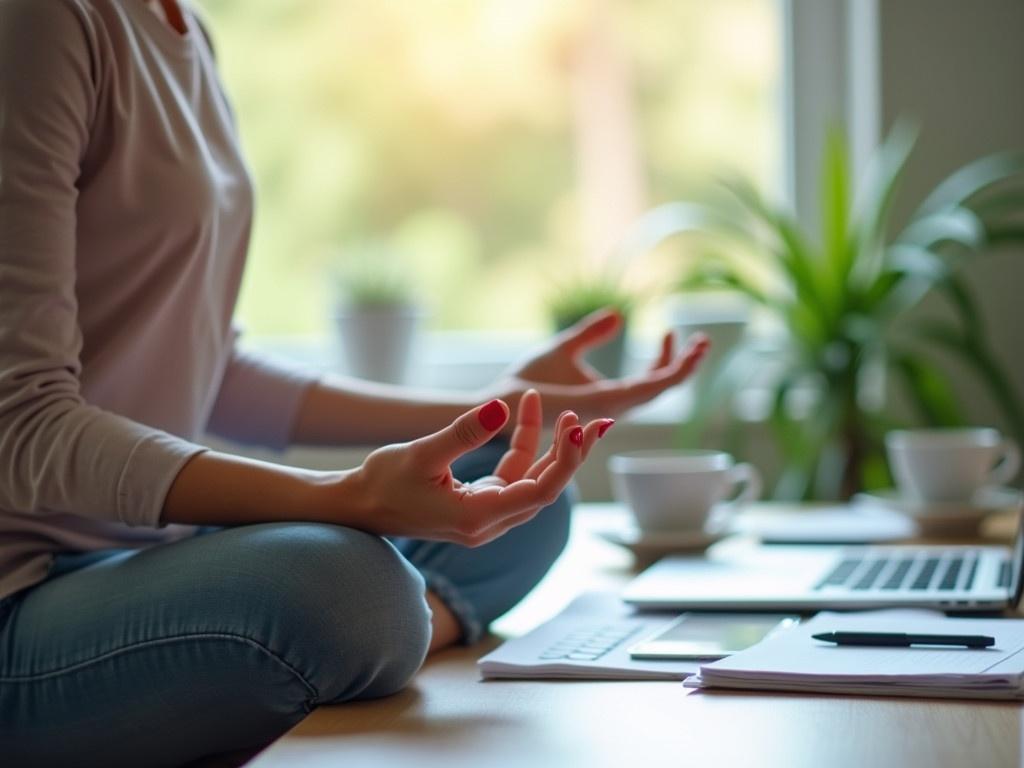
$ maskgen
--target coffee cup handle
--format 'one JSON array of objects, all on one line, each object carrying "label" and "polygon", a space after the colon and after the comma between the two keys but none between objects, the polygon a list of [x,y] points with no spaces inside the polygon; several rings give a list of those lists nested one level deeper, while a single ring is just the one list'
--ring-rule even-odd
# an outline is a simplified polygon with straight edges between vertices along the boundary
[{"label": "coffee cup handle", "polygon": [[1008,438],[1003,441],[1001,448],[1002,452],[999,462],[992,469],[989,476],[989,482],[996,485],[1003,485],[1012,481],[1018,473],[1021,463],[1021,456],[1020,449],[1016,442]]},{"label": "coffee cup handle", "polygon": [[720,529],[724,527],[744,504],[759,499],[762,493],[763,487],[761,476],[756,467],[748,463],[740,463],[735,465],[729,470],[730,494],[739,486],[741,486],[739,493],[716,506],[713,524],[713,528]]}]

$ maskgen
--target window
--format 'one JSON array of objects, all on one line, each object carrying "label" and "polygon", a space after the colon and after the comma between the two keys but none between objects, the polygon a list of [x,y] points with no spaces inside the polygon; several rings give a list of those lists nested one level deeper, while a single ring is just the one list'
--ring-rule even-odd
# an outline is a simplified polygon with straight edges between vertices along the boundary
[{"label": "window", "polygon": [[[769,192],[781,188],[781,19],[777,0],[424,0],[406,4],[387,0],[205,0],[226,87],[232,97],[258,190],[256,228],[238,315],[252,335],[326,335],[330,325],[331,272],[338,259],[358,257],[362,243],[385,241],[399,254],[420,288],[434,330],[541,330],[547,327],[543,301],[559,280],[600,269],[631,220],[651,205],[695,194],[726,169],[748,174]],[[650,295],[671,282],[679,268],[679,251],[663,248],[625,273],[630,284]]]}]

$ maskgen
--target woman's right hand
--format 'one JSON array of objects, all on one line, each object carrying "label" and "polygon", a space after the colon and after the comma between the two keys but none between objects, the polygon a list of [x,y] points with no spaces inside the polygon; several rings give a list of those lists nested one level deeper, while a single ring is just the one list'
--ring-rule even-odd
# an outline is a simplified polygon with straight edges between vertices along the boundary
[{"label": "woman's right hand", "polygon": [[494,474],[466,484],[454,478],[449,466],[460,456],[487,443],[501,431],[510,416],[507,404],[497,399],[466,412],[447,427],[431,435],[406,443],[386,446],[371,453],[359,468],[345,475],[345,479],[328,489],[339,508],[359,508],[358,520],[348,523],[378,534],[453,541],[468,546],[478,546],[531,519],[539,510],[555,501],[596,442],[614,421],[600,418],[582,426],[576,414],[566,411],[557,420],[552,444],[541,458],[535,460],[543,424],[539,394],[531,389],[521,399],[510,447],[495,469]]}]

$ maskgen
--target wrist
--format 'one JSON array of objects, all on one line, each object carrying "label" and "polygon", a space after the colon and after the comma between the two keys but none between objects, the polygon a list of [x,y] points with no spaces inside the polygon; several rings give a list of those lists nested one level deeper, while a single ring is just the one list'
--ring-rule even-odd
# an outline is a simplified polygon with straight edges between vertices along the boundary
[{"label": "wrist", "polygon": [[311,502],[317,519],[362,530],[373,531],[373,524],[380,517],[375,514],[376,506],[373,501],[364,474],[360,468],[323,473],[313,484]]}]

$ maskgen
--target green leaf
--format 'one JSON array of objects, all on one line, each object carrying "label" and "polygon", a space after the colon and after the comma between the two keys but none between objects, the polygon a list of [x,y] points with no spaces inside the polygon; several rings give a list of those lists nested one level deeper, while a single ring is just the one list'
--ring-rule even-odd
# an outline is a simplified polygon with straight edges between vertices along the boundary
[{"label": "green leaf", "polygon": [[958,426],[964,423],[963,415],[957,398],[949,384],[946,376],[935,366],[917,357],[903,353],[894,355],[889,359],[895,371],[900,374],[908,394],[925,424],[932,426]]},{"label": "green leaf", "polygon": [[972,211],[962,206],[942,209],[913,219],[897,238],[895,243],[931,248],[947,243],[951,243],[973,252],[982,247],[987,239],[985,226],[981,219]]},{"label": "green leaf", "polygon": [[796,222],[790,214],[772,209],[750,184],[742,180],[723,182],[725,187],[744,207],[752,216],[763,224],[771,240],[770,251],[776,258],[784,275],[788,277],[795,295],[810,308],[821,337],[827,336],[829,320],[834,311],[825,300],[815,277],[815,267],[810,250]]},{"label": "green leaf", "polygon": [[811,493],[815,471],[814,451],[810,450],[804,426],[800,421],[792,418],[788,410],[788,401],[790,393],[799,380],[799,372],[788,371],[776,385],[769,421],[783,458],[783,469],[773,493],[774,497],[780,499],[807,499]]},{"label": "green leaf", "polygon": [[988,240],[991,245],[1002,245],[1019,243],[1024,241],[1024,224],[1009,224],[991,227],[988,232]]},{"label": "green leaf", "polygon": [[891,246],[887,250],[885,260],[886,267],[865,290],[863,297],[863,311],[873,313],[879,322],[887,322],[918,303],[937,285],[947,279],[950,269],[941,256],[923,247],[904,243]]},{"label": "green leaf", "polygon": [[882,269],[882,258],[888,220],[898,183],[917,138],[917,130],[908,123],[899,121],[893,128],[880,146],[872,155],[856,197],[854,224],[858,260],[854,272],[862,284],[871,284]]},{"label": "green leaf", "polygon": [[842,294],[855,254],[849,231],[850,195],[850,176],[846,141],[841,131],[833,127],[827,138],[822,165],[823,171],[821,185],[823,198],[822,213],[822,234],[825,260],[822,267],[830,273],[831,279],[822,282],[831,283],[833,301],[838,299]]},{"label": "green leaf", "polygon": [[983,191],[1015,175],[1024,173],[1024,152],[1012,151],[987,156],[962,167],[937,186],[921,205],[914,217],[927,215],[943,209],[960,206]]},{"label": "green leaf", "polygon": [[964,337],[966,341],[984,344],[985,335],[983,325],[983,315],[970,293],[964,280],[956,275],[950,274],[941,284],[941,290],[957,310],[964,329]]},{"label": "green leaf", "polygon": [[710,255],[701,259],[696,268],[679,283],[680,290],[688,291],[725,288],[745,295],[758,304],[771,308],[778,308],[778,302],[756,286],[749,280],[738,272],[736,268],[721,257]]}]

